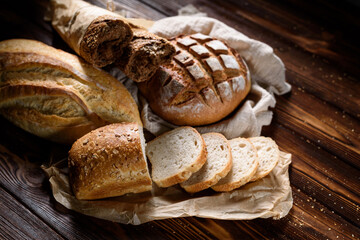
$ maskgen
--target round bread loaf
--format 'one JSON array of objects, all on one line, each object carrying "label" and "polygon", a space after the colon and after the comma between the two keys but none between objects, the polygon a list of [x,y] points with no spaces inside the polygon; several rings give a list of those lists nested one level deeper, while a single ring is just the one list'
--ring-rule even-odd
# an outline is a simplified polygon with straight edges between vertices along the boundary
[{"label": "round bread loaf", "polygon": [[176,54],[170,64],[161,66],[156,73],[149,81],[138,84],[140,90],[147,100],[151,109],[158,115],[169,122],[178,125],[187,125],[196,126],[210,124],[219,121],[231,113],[240,103],[246,96],[250,90],[251,84],[250,75],[246,64],[237,52],[221,41],[200,33],[187,36],[180,36],[171,40],[176,49]]},{"label": "round bread loaf", "polygon": [[128,193],[137,193],[152,190],[152,182],[149,173],[145,153],[145,140],[143,136],[142,128],[136,123],[116,123],[96,129],[85,135],[76,141],[69,152],[68,162],[69,170],[70,184],[77,199],[96,199],[119,196]]}]

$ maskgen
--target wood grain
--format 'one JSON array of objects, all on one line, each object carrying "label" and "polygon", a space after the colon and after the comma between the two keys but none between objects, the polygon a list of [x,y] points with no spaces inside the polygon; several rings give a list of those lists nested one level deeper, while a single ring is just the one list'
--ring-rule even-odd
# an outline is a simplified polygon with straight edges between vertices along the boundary
[{"label": "wood grain", "polygon": [[[294,205],[289,214],[280,220],[260,219],[245,221],[227,221],[192,217],[154,221],[139,226],[123,225],[85,216],[69,210],[59,204],[52,198],[50,186],[40,166],[65,158],[70,147],[55,144],[38,138],[19,129],[0,117],[0,238],[67,239],[314,239],[360,239],[360,82],[359,37],[353,34],[360,28],[359,7],[351,1],[341,2],[318,0],[311,1],[283,0],[270,1],[254,0],[241,1],[231,0],[226,1],[184,0],[165,1],[157,0],[116,0],[118,6],[123,6],[129,17],[139,17],[156,20],[168,16],[177,15],[179,8],[191,3],[200,10],[247,35],[270,45],[285,64],[287,81],[293,86],[290,94],[275,97],[277,101],[272,124],[263,128],[262,135],[273,137],[282,150],[292,153],[293,157],[290,169],[290,180],[293,193]],[[12,38],[27,38],[40,40],[53,46],[72,52],[47,22],[43,21],[47,0],[28,1],[6,1],[0,10],[1,40]],[[104,4],[99,0],[90,0],[97,4]]]},{"label": "wood grain", "polygon": [[50,236],[54,239],[63,239],[45,223],[20,203],[2,188],[0,188],[0,209],[4,209],[0,213],[0,239],[45,239]]}]

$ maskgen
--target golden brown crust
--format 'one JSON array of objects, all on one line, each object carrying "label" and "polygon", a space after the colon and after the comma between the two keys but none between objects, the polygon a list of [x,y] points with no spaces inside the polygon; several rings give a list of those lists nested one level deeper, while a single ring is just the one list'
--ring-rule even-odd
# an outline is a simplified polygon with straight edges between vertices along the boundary
[{"label": "golden brown crust", "polygon": [[[0,83],[0,104],[1,114],[20,127],[36,135],[62,143],[73,143],[77,138],[94,129],[109,123],[120,122],[136,122],[141,125],[139,114],[136,103],[125,87],[108,73],[95,68],[73,55],[51,47],[34,40],[15,39],[0,42],[0,72],[2,77]],[[32,116],[28,117],[31,112]]]},{"label": "golden brown crust", "polygon": [[139,126],[135,123],[119,123],[105,126],[95,130],[85,135],[76,141],[69,152],[69,158],[68,158],[70,182],[75,196],[79,199],[97,199],[118,196],[128,193],[137,193],[151,190],[152,184],[142,149]]},{"label": "golden brown crust", "polygon": [[199,36],[195,34],[188,36],[179,36],[171,41],[176,47],[176,54],[170,64],[162,65],[155,75],[147,82],[138,84],[140,91],[148,101],[151,109],[162,118],[176,125],[187,125],[196,126],[210,124],[218,121],[222,119],[232,112],[248,94],[251,88],[251,84],[249,72],[245,63],[238,53],[223,43],[215,39],[208,37],[203,39],[196,37]]}]

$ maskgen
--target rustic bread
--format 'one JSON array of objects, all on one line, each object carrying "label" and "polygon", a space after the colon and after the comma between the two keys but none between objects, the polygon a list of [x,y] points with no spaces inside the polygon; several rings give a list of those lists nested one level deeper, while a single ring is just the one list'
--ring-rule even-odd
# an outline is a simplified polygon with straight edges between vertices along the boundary
[{"label": "rustic bread", "polygon": [[257,151],[259,158],[259,166],[256,172],[252,178],[251,181],[255,181],[268,175],[276,165],[278,163],[280,156],[280,152],[278,147],[274,140],[268,137],[252,137],[254,138],[249,138],[249,139],[255,147]]},{"label": "rustic bread", "polygon": [[199,133],[193,127],[180,127],[165,133],[156,138],[148,143],[146,149],[146,154],[151,164],[152,169],[151,173],[152,179],[159,187],[168,187],[187,180],[191,175],[202,167],[206,161],[206,153],[205,142]]},{"label": "rustic bread", "polygon": [[207,154],[207,158],[206,162],[202,168],[197,172],[191,175],[189,179],[179,185],[184,188],[187,192],[192,193],[198,192],[208,188],[212,186],[218,182],[222,178],[226,176],[232,167],[232,158],[230,146],[228,141],[222,134],[216,133],[207,133],[202,135],[206,145]]},{"label": "rustic bread", "polygon": [[70,182],[76,198],[83,200],[97,199],[111,197],[120,196],[127,193],[137,193],[151,190],[152,186],[145,155],[145,141],[143,136],[142,127],[135,123],[117,123],[105,126],[92,131],[79,139],[74,143],[69,153],[68,161]]},{"label": "rustic bread", "polygon": [[249,182],[252,177],[255,173],[259,165],[258,160],[258,156],[255,147],[251,143],[251,142],[244,138],[236,138],[229,141],[233,160],[232,168],[226,177],[222,178],[217,184],[211,187],[216,191],[230,191],[244,185]]},{"label": "rustic bread", "polygon": [[116,13],[107,10],[93,5],[81,0],[50,0],[52,12],[52,24],[54,28],[69,46],[78,54],[90,63],[98,67],[103,67],[112,63],[116,64],[128,77],[137,82],[141,82],[147,80],[154,74],[161,64],[169,63],[176,50],[169,41],[147,31],[145,27],[148,27],[141,21],[136,21],[122,17]]},{"label": "rustic bread", "polygon": [[18,126],[31,133],[57,142],[68,143],[72,144],[75,140],[94,129],[109,123],[122,122],[136,122],[141,125],[138,109],[134,100],[125,87],[117,80],[105,72],[93,67],[83,61],[78,57],[33,40],[15,39],[0,42],[0,114]]},{"label": "rustic bread", "polygon": [[157,36],[138,26],[131,24],[133,33],[133,37],[131,41],[128,46],[124,48],[124,52],[118,60],[116,64],[129,78],[136,82],[143,82],[149,80],[156,72],[160,65],[165,64],[170,62],[172,58],[175,53],[175,48],[170,42],[163,38]]},{"label": "rustic bread", "polygon": [[87,2],[80,0],[50,0],[51,12],[51,21],[54,28],[68,45],[78,54],[88,62],[98,67],[102,67],[114,62],[122,55],[124,47],[128,45],[133,35],[130,25],[125,18],[117,14],[102,8],[93,5]]},{"label": "rustic bread", "polygon": [[249,71],[245,63],[238,53],[223,42],[202,34],[199,33],[188,36],[180,36],[171,40],[176,48],[176,54],[170,64],[162,65],[152,78],[147,82],[138,84],[140,91],[148,101],[151,109],[162,118],[176,125],[186,125],[195,126],[213,123],[222,119],[233,111],[247,95],[251,86]]}]

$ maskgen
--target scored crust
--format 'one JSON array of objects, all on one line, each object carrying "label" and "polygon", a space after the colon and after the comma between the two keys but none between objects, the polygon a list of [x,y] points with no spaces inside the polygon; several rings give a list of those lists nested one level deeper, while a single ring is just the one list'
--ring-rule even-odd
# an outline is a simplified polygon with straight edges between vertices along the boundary
[{"label": "scored crust", "polygon": [[210,124],[222,119],[231,113],[249,93],[251,85],[250,78],[250,74],[245,62],[237,52],[222,42],[211,37],[198,33],[187,36],[180,36],[170,40],[176,48],[176,53],[171,63],[161,66],[153,77],[147,82],[138,84],[140,91],[148,101],[151,109],[157,114],[165,120],[177,125],[185,125],[196,126]]},{"label": "scored crust", "polygon": [[[136,103],[129,92],[122,84],[109,74],[92,66],[76,56],[34,40],[18,39],[0,41],[0,61],[2,77],[0,81],[0,114],[23,129],[36,135],[58,142],[71,144],[77,139],[92,130],[110,123],[119,122],[135,122],[142,125]],[[32,116],[29,119],[29,112]]]}]

